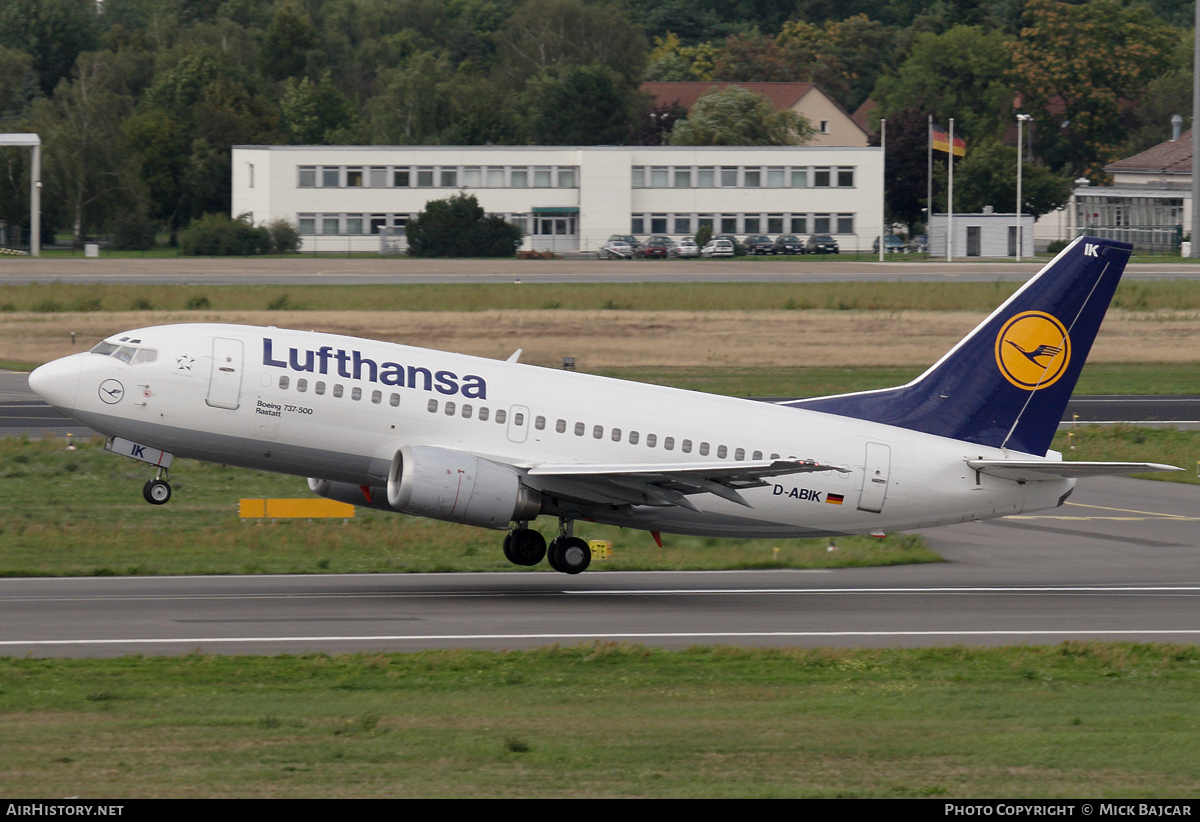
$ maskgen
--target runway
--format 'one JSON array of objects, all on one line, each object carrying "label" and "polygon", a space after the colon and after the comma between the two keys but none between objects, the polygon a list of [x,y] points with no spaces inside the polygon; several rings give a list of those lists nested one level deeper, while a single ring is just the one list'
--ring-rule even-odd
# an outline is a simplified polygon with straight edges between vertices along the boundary
[{"label": "runway", "polygon": [[[530,260],[477,260],[310,256],[299,255],[283,258],[60,258],[0,258],[0,285],[39,283],[88,284],[255,284],[276,285],[439,284],[521,283],[706,282],[1024,282],[1049,262],[982,261],[900,260],[854,262],[804,256],[787,259],[601,261],[594,259]],[[1123,275],[1126,280],[1200,280],[1200,266],[1186,263],[1137,263],[1135,258]]]},{"label": "runway", "polygon": [[593,570],[574,578],[545,570],[484,574],[0,579],[0,654],[69,657],[188,653],[247,654],[411,650],[462,647],[498,649],[615,640],[674,649],[699,644],[819,646],[896,646],[1039,644],[1091,638],[1191,643],[1200,639],[1200,486],[1105,477],[1083,482],[1065,507],[1038,514],[929,530],[925,538],[948,561],[942,564],[824,571],[675,572],[640,573]]}]

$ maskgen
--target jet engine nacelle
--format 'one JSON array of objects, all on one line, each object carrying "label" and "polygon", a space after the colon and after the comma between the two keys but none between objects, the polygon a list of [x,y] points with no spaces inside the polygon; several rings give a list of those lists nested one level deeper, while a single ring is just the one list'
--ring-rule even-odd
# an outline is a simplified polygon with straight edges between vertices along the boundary
[{"label": "jet engine nacelle", "polygon": [[387,501],[386,489],[382,487],[368,487],[364,493],[363,486],[347,483],[314,478],[308,478],[308,485],[309,489],[319,496],[361,507],[366,507],[388,511],[393,510]]},{"label": "jet engine nacelle", "polygon": [[390,467],[386,500],[395,510],[414,515],[496,529],[505,529],[511,520],[522,521],[536,518],[542,507],[539,492],[522,484],[520,474],[513,468],[470,455],[435,447],[404,445],[394,456]]}]

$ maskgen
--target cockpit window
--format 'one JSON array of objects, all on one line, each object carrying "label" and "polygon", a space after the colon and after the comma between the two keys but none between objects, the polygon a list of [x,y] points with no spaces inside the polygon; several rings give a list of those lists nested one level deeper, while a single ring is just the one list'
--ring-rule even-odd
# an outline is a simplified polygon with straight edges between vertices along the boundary
[{"label": "cockpit window", "polygon": [[120,345],[107,342],[102,342],[91,349],[91,353],[108,356],[112,356],[126,363],[136,364],[157,361],[157,350],[150,348],[140,348],[130,345]]}]

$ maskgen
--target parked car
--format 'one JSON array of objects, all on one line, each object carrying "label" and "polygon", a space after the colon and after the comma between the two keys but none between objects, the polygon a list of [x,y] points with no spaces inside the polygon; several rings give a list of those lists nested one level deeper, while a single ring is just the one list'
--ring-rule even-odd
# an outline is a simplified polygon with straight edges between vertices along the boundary
[{"label": "parked car", "polygon": [[776,254],[805,254],[805,248],[804,243],[797,235],[780,235],[775,241],[774,245]]},{"label": "parked car", "polygon": [[673,244],[669,238],[661,237],[652,237],[638,247],[634,252],[634,257],[643,259],[654,258],[666,259]]},{"label": "parked car", "polygon": [[[885,253],[908,253],[908,245],[899,237],[895,235],[884,235]],[[879,240],[877,236],[873,243],[872,252],[877,254],[879,251]]]},{"label": "parked car", "polygon": [[928,253],[928,238],[927,234],[920,234],[915,236],[908,242],[908,249],[913,252],[920,253]]},{"label": "parked car", "polygon": [[827,234],[813,234],[808,238],[805,249],[806,254],[835,254],[839,253],[839,248],[837,243],[831,235]]},{"label": "parked car", "polygon": [[743,242],[747,254],[756,255],[771,255],[775,253],[775,244],[768,236],[762,235],[749,235]]},{"label": "parked car", "polygon": [[598,250],[598,257],[601,259],[632,259],[634,252],[634,248],[627,242],[621,239],[611,239]]},{"label": "parked car", "polygon": [[723,239],[729,241],[733,247],[735,255],[740,256],[746,253],[745,247],[740,243],[735,235],[720,235],[713,239]]},{"label": "parked car", "polygon": [[685,237],[676,242],[669,251],[669,256],[682,258],[689,257],[694,257],[700,255],[700,248],[691,237]]},{"label": "parked car", "polygon": [[723,238],[715,238],[703,247],[700,252],[701,256],[706,257],[730,257],[734,256],[734,244],[727,239]]},{"label": "parked car", "polygon": [[673,244],[673,241],[671,237],[667,235],[652,235],[648,237],[644,244],[657,240],[666,242],[669,245]]}]

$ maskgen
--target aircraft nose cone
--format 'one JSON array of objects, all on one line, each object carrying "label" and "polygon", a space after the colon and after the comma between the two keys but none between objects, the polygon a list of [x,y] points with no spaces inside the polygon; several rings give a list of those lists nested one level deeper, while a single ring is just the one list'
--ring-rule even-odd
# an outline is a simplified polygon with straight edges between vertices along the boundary
[{"label": "aircraft nose cone", "polygon": [[29,375],[29,387],[46,402],[58,408],[67,409],[74,408],[80,379],[81,362],[78,356],[70,356],[40,366]]}]

